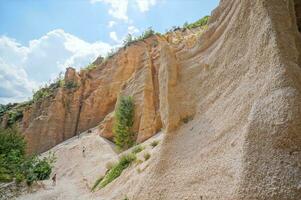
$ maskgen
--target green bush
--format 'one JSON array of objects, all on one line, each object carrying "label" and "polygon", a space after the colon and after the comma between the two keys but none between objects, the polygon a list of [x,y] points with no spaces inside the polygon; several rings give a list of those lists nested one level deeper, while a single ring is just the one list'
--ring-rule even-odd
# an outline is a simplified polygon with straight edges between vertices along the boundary
[{"label": "green bush", "polygon": [[136,156],[133,154],[126,154],[128,155],[124,155],[120,158],[118,163],[114,165],[99,183],[101,189],[102,188],[106,186],[106,185],[110,183],[114,180],[121,175],[122,171],[128,167],[132,162],[136,160]]},{"label": "green bush", "polygon": [[142,35],[137,38],[138,40],[142,40],[146,39],[151,36],[155,35],[155,31],[151,28],[153,27],[150,27],[146,29],[142,34]]},{"label": "green bush", "polygon": [[130,148],[134,143],[134,134],[132,130],[131,130],[133,125],[134,115],[134,105],[133,101],[131,97],[121,97],[121,98],[118,104],[115,114],[115,122],[113,128],[114,136],[114,140],[118,148],[124,150]]},{"label": "green bush", "polygon": [[23,110],[12,110],[8,111],[8,125],[11,126],[16,122],[22,119],[23,117]]},{"label": "green bush", "polygon": [[144,147],[140,146],[142,145],[138,145],[135,147],[134,148],[132,151],[132,153],[136,154],[144,150]]},{"label": "green bush", "polygon": [[206,16],[202,18],[193,23],[190,23],[190,24],[186,22],[184,23],[183,28],[192,29],[192,28],[201,27],[207,25],[209,20],[210,16]]},{"label": "green bush", "polygon": [[145,161],[149,159],[151,156],[149,153],[145,153],[144,156]]},{"label": "green bush", "polygon": [[65,88],[70,89],[77,88],[78,86],[78,84],[76,82],[72,81],[69,81],[65,82],[64,86]]},{"label": "green bush", "polygon": [[155,140],[151,143],[151,145],[153,148],[157,146],[159,143],[159,141]]},{"label": "green bush", "polygon": [[19,171],[19,167],[23,161],[25,156],[25,146],[26,144],[24,138],[18,133],[16,128],[14,127],[15,128],[1,129],[0,130],[0,181],[3,182],[11,181],[12,179],[16,177],[16,175]]},{"label": "green bush", "polygon": [[135,42],[135,40],[131,34],[128,34],[124,41],[123,40],[123,45],[126,46],[130,45],[131,43]]},{"label": "green bush", "polygon": [[2,117],[5,113],[18,105],[17,103],[11,104],[10,102],[9,104],[5,105],[0,104],[0,117]]},{"label": "green bush", "polygon": [[3,105],[0,105],[0,118],[4,116],[6,113],[8,116],[8,120],[7,124],[10,128],[11,127],[18,121],[22,121],[21,120],[23,117],[23,112],[25,109],[26,108],[32,104],[32,101],[26,101],[26,102]]},{"label": "green bush", "polygon": [[32,101],[35,102],[39,101],[43,99],[54,95],[54,94],[58,87],[63,87],[65,83],[64,82],[63,74],[61,73],[59,73],[58,77],[53,81],[52,82],[50,81],[43,86],[40,87],[37,91],[33,91],[33,97]]},{"label": "green bush", "polygon": [[50,90],[48,89],[50,88],[45,87],[44,88],[40,88],[40,89],[34,92],[33,97],[33,101],[35,102],[40,101],[40,100],[50,96],[51,94]]},{"label": "green bush", "polygon": [[129,33],[123,42],[123,44],[125,47],[130,45],[131,44],[136,42],[141,41],[150,37],[156,34],[156,32],[151,28],[153,27],[150,27],[146,29],[140,36],[136,37],[134,37],[130,34]]},{"label": "green bush", "polygon": [[21,172],[24,176],[28,185],[31,185],[34,181],[45,180],[50,178],[50,175],[52,171],[53,165],[54,161],[55,163],[55,158],[54,154],[50,154],[46,157],[42,158],[35,156],[27,158],[24,161],[21,165]]},{"label": "green bush", "polygon": [[49,178],[52,169],[52,165],[55,160],[54,156],[49,156],[42,159],[36,156],[30,157],[26,157],[25,154],[26,143],[22,135],[18,133],[18,130],[14,127],[12,128],[4,129],[0,129],[0,182],[7,182],[11,181],[15,179],[17,183],[21,182],[25,179],[29,185],[33,182],[39,180],[44,180]]}]

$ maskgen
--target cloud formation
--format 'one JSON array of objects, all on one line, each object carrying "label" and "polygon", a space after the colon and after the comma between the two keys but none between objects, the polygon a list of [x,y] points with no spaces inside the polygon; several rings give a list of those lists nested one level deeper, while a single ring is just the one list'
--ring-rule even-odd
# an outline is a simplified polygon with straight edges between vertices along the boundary
[{"label": "cloud formation", "polygon": [[108,12],[110,15],[116,18],[121,20],[128,21],[127,11],[128,9],[128,0],[90,0],[91,4],[92,3],[102,2],[109,5],[110,7],[109,11]]},{"label": "cloud formation", "polygon": [[140,11],[143,12],[145,12],[149,10],[150,8],[151,7],[155,5],[156,5],[157,1],[155,0],[136,0],[136,2]]},{"label": "cloud formation", "polygon": [[116,22],[114,21],[109,21],[108,26],[110,28],[112,28],[115,24],[116,26]]},{"label": "cloud formation", "polygon": [[78,69],[92,62],[97,56],[106,54],[112,47],[111,45],[103,42],[90,43],[83,40],[60,29],[56,29],[47,33],[47,34],[38,39],[32,40],[29,43],[27,47],[20,44],[13,39],[5,36],[0,36],[0,103],[5,103],[25,100],[31,96],[33,90],[38,88],[38,86],[44,83],[52,78],[69,66],[74,67]]},{"label": "cloud formation", "polygon": [[117,33],[114,31],[113,31],[109,33],[110,38],[114,41],[118,43],[120,42],[118,38]]},{"label": "cloud formation", "polygon": [[89,1],[93,4],[98,2],[103,3],[104,3],[110,6],[108,13],[113,17],[120,20],[127,22],[129,21],[128,12],[129,3],[133,3],[133,5],[137,6],[139,11],[143,13],[149,11],[151,7],[156,5],[157,4],[157,0],[135,0],[131,1],[127,0],[91,0]]}]

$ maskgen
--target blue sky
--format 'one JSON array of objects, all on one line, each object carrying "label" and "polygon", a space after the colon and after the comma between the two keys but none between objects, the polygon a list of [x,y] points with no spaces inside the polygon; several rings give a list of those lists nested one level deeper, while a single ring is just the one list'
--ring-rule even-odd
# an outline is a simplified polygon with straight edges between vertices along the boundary
[{"label": "blue sky", "polygon": [[32,92],[47,81],[55,77],[68,66],[72,66],[78,69],[88,64],[99,55],[105,55],[110,49],[120,45],[127,34],[139,35],[148,27],[152,26],[154,30],[162,33],[166,30],[173,26],[180,26],[185,22],[192,22],[206,15],[210,15],[211,11],[218,5],[219,0],[0,0],[0,103],[6,103],[26,100],[31,96]]}]

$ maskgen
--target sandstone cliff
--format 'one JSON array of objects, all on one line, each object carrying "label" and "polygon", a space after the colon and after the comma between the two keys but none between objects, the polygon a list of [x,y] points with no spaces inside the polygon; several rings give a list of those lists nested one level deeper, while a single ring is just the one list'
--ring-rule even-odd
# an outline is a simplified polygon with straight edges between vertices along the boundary
[{"label": "sandstone cliff", "polygon": [[[100,125],[101,135],[109,139],[113,138],[112,129],[115,105],[120,95],[128,95],[133,96],[135,104],[135,117],[133,130],[136,132],[136,138],[137,142],[142,142],[156,133],[162,128],[168,131],[174,130],[178,125],[182,119],[193,115],[195,111],[195,97],[191,96],[183,86],[179,84],[179,62],[175,52],[177,48],[192,48],[195,44],[197,33],[200,34],[203,30],[187,30],[163,35],[154,35],[144,40],[136,42],[119,50],[117,53],[105,61],[99,58],[95,61],[93,69],[88,69],[77,72],[72,68],[67,69],[64,79],[65,85],[57,87],[53,90],[51,95],[36,101],[23,112],[23,117],[20,127],[25,136],[28,143],[28,153],[39,153],[47,150],[59,143],[87,129]],[[180,41],[185,39],[185,43],[180,45]]]}]

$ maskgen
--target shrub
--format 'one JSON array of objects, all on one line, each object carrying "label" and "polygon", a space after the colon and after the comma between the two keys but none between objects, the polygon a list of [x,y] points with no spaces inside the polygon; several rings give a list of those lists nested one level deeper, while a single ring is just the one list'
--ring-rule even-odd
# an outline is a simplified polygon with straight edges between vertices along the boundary
[{"label": "shrub", "polygon": [[183,28],[192,29],[192,28],[201,27],[207,25],[210,17],[208,16],[206,16],[202,18],[193,23],[188,24],[187,22],[184,23]]},{"label": "shrub", "polygon": [[54,154],[50,154],[46,157],[42,158],[35,156],[27,158],[22,164],[21,167],[21,173],[25,175],[24,176],[28,185],[30,185],[34,182],[40,180],[45,180],[50,178],[50,175],[52,171],[53,165],[54,161],[55,163],[55,158]]},{"label": "shrub", "polygon": [[22,119],[23,117],[23,110],[12,110],[8,111],[8,125],[11,126],[16,122]]},{"label": "shrub", "polygon": [[19,170],[20,165],[24,159],[25,151],[25,141],[23,137],[18,133],[16,128],[14,126],[13,128],[3,129],[0,130],[0,181],[3,182],[11,181],[15,177]]},{"label": "shrub", "polygon": [[5,113],[18,105],[17,103],[11,104],[10,102],[9,104],[5,105],[0,104],[0,117],[2,117]]},{"label": "shrub", "polygon": [[15,155],[16,153],[16,156],[21,157],[25,154],[25,146],[26,144],[24,138],[20,133],[19,135],[17,128],[15,127],[11,127],[13,128],[4,129],[0,129],[0,151],[1,155],[7,158],[9,158],[10,155],[13,151]]},{"label": "shrub", "polygon": [[72,81],[69,81],[65,82],[64,86],[65,88],[70,89],[77,88],[78,86],[78,84],[76,82]]},{"label": "shrub", "polygon": [[139,174],[144,171],[140,168],[137,168],[137,171]]},{"label": "shrub", "polygon": [[40,90],[34,91],[33,97],[33,101],[36,102],[40,100],[50,96],[51,94],[51,92],[47,86],[44,87],[39,89]]},{"label": "shrub", "polygon": [[154,140],[151,144],[151,145],[153,148],[156,147],[159,143],[159,141],[158,140]]},{"label": "shrub", "polygon": [[143,161],[139,159],[135,161],[136,165],[138,165],[142,163],[143,163]]},{"label": "shrub", "polygon": [[55,80],[51,81],[50,81],[43,86],[40,87],[37,91],[33,91],[33,97],[32,101],[35,102],[36,102],[48,97],[53,96],[57,88],[62,87],[65,85],[63,75],[62,73],[59,73],[58,77]]},{"label": "shrub", "polygon": [[144,39],[148,39],[147,38],[156,34],[154,30],[153,31],[152,27],[150,27],[146,29],[140,36],[136,37],[134,37],[130,34],[129,33],[123,42],[123,44],[125,47],[128,46],[133,43],[144,40]]},{"label": "shrub", "polygon": [[133,154],[128,154],[126,155],[121,156],[119,162],[115,165],[112,168],[104,177],[100,182],[99,184],[101,189],[102,188],[106,186],[106,185],[110,183],[114,180],[121,175],[122,171],[128,167],[135,159],[136,161],[136,156]]},{"label": "shrub", "polygon": [[151,36],[155,35],[155,31],[151,28],[153,27],[150,27],[146,29],[142,34],[142,35],[137,38],[137,40],[142,40],[146,39]]},{"label": "shrub", "polygon": [[52,168],[52,164],[55,160],[54,156],[49,156],[41,159],[35,156],[29,158],[25,156],[25,152],[26,144],[24,139],[22,135],[18,133],[18,130],[14,127],[12,128],[4,129],[0,129],[0,182],[6,182],[11,181],[15,178],[17,183],[21,182],[25,179],[29,185],[33,182],[39,180],[44,180],[49,178]]},{"label": "shrub", "polygon": [[23,112],[25,109],[26,108],[32,104],[32,101],[26,101],[26,102],[3,105],[0,105],[0,118],[7,114],[8,118],[7,125],[10,127],[12,127],[16,122],[21,120],[23,117]]},{"label": "shrub", "polygon": [[193,116],[188,116],[182,119],[182,120],[185,124],[192,120],[193,120]]},{"label": "shrub", "polygon": [[116,144],[119,149],[127,149],[131,147],[134,143],[134,134],[131,129],[132,129],[133,122],[134,116],[134,106],[133,101],[131,97],[121,97],[115,113],[115,123],[113,128],[114,136],[114,140]]},{"label": "shrub", "polygon": [[131,43],[135,42],[135,40],[131,34],[128,34],[124,41],[123,40],[123,45],[126,46],[130,45]]},{"label": "shrub", "polygon": [[144,150],[144,147],[140,146],[142,145],[138,145],[135,147],[134,148],[132,151],[132,153],[136,154]]},{"label": "shrub", "polygon": [[145,153],[144,156],[145,161],[149,159],[151,156],[149,153]]}]

